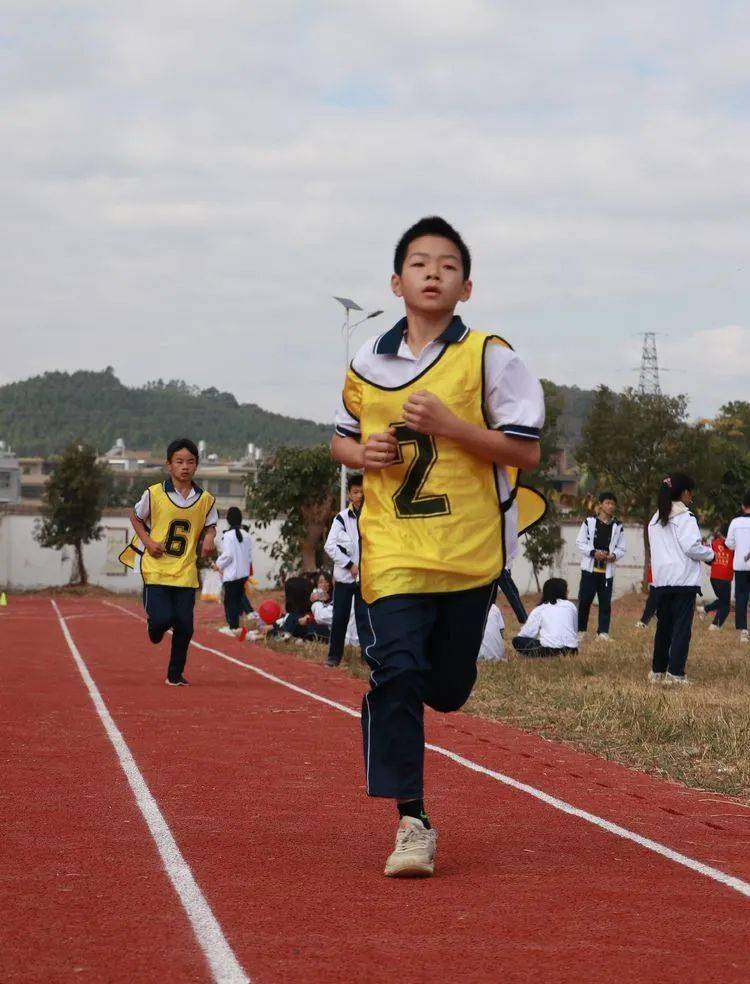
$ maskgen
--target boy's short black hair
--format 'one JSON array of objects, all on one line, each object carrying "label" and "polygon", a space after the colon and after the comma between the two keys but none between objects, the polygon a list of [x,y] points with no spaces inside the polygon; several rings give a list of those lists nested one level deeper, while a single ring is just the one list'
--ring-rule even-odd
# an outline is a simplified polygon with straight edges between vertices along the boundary
[{"label": "boy's short black hair", "polygon": [[351,491],[352,487],[363,487],[363,478],[362,474],[358,473],[348,474],[347,481],[347,491]]},{"label": "boy's short black hair", "polygon": [[450,240],[458,249],[461,257],[464,281],[470,278],[471,264],[471,258],[469,250],[460,235],[446,220],[438,216],[432,216],[423,218],[406,230],[397,244],[394,255],[394,271],[399,277],[402,273],[404,261],[410,244],[416,239],[428,235],[439,236]]},{"label": "boy's short black hair", "polygon": [[197,462],[199,459],[199,453],[196,444],[191,440],[187,438],[178,438],[170,443],[167,449],[166,456],[166,461],[171,461],[172,457],[180,450],[184,449],[194,456]]},{"label": "boy's short black hair", "polygon": [[607,490],[600,493],[598,497],[598,502],[601,503],[607,500],[611,500],[617,503],[617,498],[615,494],[611,490]]}]

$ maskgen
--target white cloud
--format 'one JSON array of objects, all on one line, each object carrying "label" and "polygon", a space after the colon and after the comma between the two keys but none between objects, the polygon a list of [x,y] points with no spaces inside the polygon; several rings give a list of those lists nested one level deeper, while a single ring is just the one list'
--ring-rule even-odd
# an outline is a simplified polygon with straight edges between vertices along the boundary
[{"label": "white cloud", "polygon": [[[329,418],[340,376],[339,312],[329,295],[340,292],[399,315],[387,288],[391,249],[402,228],[423,213],[441,211],[463,231],[475,255],[476,289],[466,320],[507,334],[538,370],[563,383],[625,385],[629,380],[633,331],[662,330],[686,339],[703,324],[749,323],[750,292],[741,270],[748,247],[750,58],[739,3],[724,3],[720,19],[708,1],[650,5],[590,4],[433,3],[387,0],[378,4],[275,2],[56,3],[16,4],[7,37],[7,68],[0,103],[0,128],[7,151],[0,162],[0,200],[11,250],[3,271],[3,330],[18,340],[6,379],[52,368],[114,366],[128,382],[169,375],[224,388],[276,410]],[[719,406],[718,389],[735,383],[704,361],[700,372],[688,372],[695,407]]]}]

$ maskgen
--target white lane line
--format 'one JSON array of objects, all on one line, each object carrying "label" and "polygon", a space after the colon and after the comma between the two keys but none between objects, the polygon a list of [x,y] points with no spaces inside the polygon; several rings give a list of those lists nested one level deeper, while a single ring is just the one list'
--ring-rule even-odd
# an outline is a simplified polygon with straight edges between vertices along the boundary
[{"label": "white lane line", "polygon": [[207,960],[213,980],[220,984],[249,984],[250,979],[239,963],[207,901],[196,881],[123,736],[114,721],[74,641],[56,602],[52,601],[52,605],[71,653],[133,793],[137,804],[155,843],[167,874],[184,908],[199,946]]},{"label": "white lane line", "polygon": [[[474,772],[485,775],[501,783],[526,794],[562,812],[587,822],[613,835],[629,841],[715,881],[745,896],[750,898],[750,883],[716,868],[691,858],[660,843],[572,805],[537,788],[474,762],[446,748],[428,743],[424,747]],[[193,641],[191,645],[251,671],[266,679],[356,718],[360,718],[360,713],[354,709],[289,682],[248,663],[200,643]],[[104,600],[105,605],[113,607],[136,619],[144,621],[139,615],[123,607]]]}]

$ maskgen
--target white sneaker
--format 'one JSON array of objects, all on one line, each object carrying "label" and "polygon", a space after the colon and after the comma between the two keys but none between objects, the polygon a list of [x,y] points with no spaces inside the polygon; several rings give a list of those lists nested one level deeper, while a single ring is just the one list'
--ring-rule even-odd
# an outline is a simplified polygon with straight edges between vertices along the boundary
[{"label": "white sneaker", "polygon": [[679,686],[689,686],[691,683],[686,676],[681,676],[673,675],[668,671],[667,671],[664,678],[664,684],[668,686],[676,685]]},{"label": "white sneaker", "polygon": [[221,634],[228,635],[235,635],[234,630],[227,625],[226,625],[219,628],[218,630]]},{"label": "white sneaker", "polygon": [[606,633],[597,633],[596,638],[597,641],[603,641],[608,642],[612,641],[610,635]]},{"label": "white sneaker", "polygon": [[650,685],[659,684],[664,682],[665,676],[667,674],[653,671],[649,671],[648,681]]},{"label": "white sneaker", "polygon": [[586,631],[578,631],[577,635],[579,643],[585,640],[587,634]]},{"label": "white sneaker", "polygon": [[397,831],[395,849],[387,859],[384,874],[389,877],[430,877],[433,873],[437,834],[434,829],[426,829],[422,821],[416,818],[405,816],[400,821]]},{"label": "white sneaker", "polygon": [[638,629],[644,629],[648,626],[643,621],[639,620],[635,623],[635,627]]},{"label": "white sneaker", "polygon": [[750,635],[746,629],[740,631],[740,643],[745,644],[750,643]]},{"label": "white sneaker", "polygon": [[711,632],[721,631],[721,626],[713,623],[708,626],[708,631]]}]

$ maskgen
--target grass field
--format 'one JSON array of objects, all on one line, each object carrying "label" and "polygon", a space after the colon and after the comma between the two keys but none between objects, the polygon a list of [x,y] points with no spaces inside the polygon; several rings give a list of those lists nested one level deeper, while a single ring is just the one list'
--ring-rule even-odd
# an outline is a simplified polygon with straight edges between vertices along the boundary
[{"label": "grass field", "polygon": [[[641,595],[629,595],[615,602],[611,644],[585,642],[577,657],[549,660],[527,660],[512,654],[506,663],[480,664],[479,679],[466,710],[474,714],[494,718],[647,772],[675,779],[692,786],[736,796],[750,804],[750,646],[740,646],[731,615],[722,632],[708,633],[709,618],[701,622],[696,615],[687,672],[694,685],[688,688],[665,688],[647,684],[655,622],[644,631],[633,627],[644,603]],[[321,662],[326,651],[323,645],[271,642],[270,646]],[[349,650],[340,670],[365,679],[368,674],[356,650]],[[506,642],[518,625],[505,604]],[[535,605],[535,598],[526,598],[527,608]]]}]

